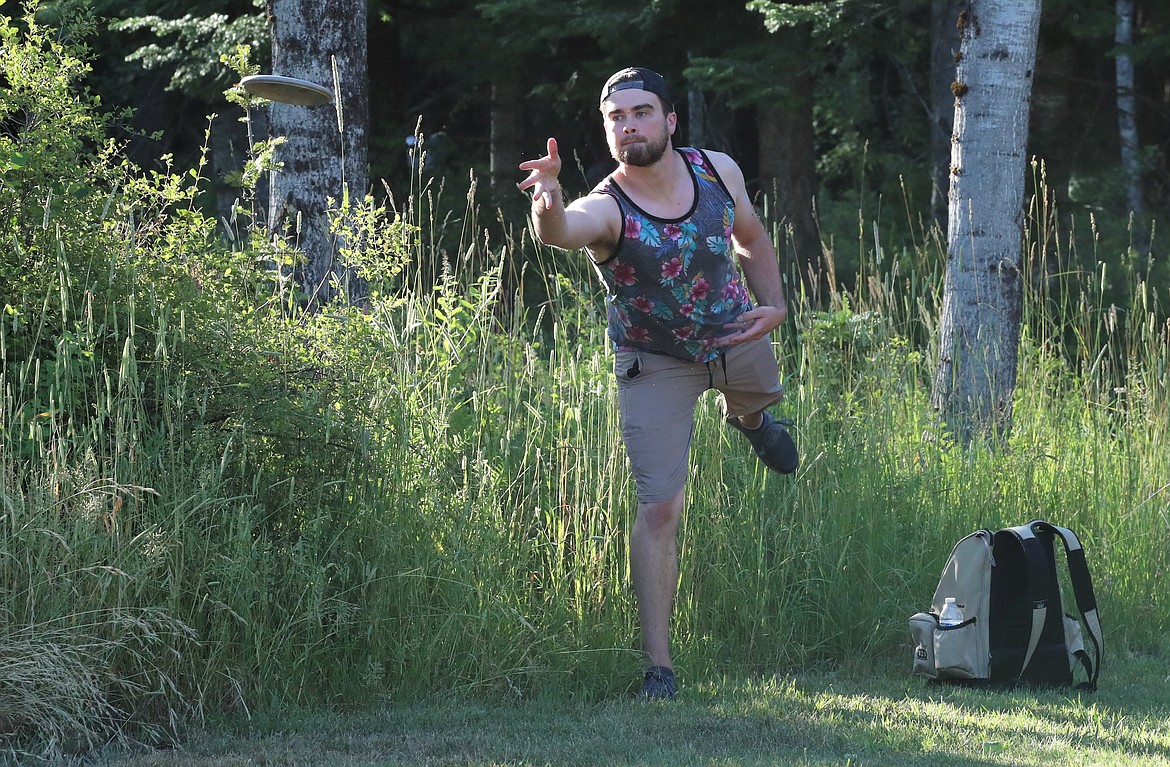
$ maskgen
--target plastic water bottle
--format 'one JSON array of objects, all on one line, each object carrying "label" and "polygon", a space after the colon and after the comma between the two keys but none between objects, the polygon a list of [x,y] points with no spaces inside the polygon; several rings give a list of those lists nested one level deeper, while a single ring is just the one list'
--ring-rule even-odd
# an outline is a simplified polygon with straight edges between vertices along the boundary
[{"label": "plastic water bottle", "polygon": [[939,616],[939,625],[944,627],[949,626],[954,626],[960,624],[965,620],[961,609],[956,602],[956,598],[952,597],[945,597],[944,606]]}]

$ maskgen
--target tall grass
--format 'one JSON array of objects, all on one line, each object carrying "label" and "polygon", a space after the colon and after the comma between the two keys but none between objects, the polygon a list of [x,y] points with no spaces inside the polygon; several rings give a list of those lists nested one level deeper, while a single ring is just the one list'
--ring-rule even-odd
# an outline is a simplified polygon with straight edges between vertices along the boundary
[{"label": "tall grass", "polygon": [[[237,370],[193,384],[177,363],[186,345],[208,346],[208,330],[175,320],[167,305],[135,306],[132,327],[151,326],[152,349],[126,342],[117,370],[102,368],[82,352],[5,362],[5,436],[4,479],[6,561],[21,585],[4,606],[16,627],[96,610],[159,609],[195,633],[183,661],[199,674],[185,686],[229,708],[453,688],[529,695],[559,689],[600,696],[624,689],[639,664],[625,537],[634,503],[620,443],[598,294],[588,281],[529,270],[549,299],[528,314],[501,296],[500,268],[457,274],[458,262],[432,285],[405,282],[363,314],[224,316],[224,340],[249,347],[224,364],[270,366],[276,379],[254,380]],[[1167,468],[1159,450],[1166,427],[1164,331],[1151,288],[1140,282],[1128,309],[1093,305],[1095,270],[1065,281],[1075,297],[1046,282],[1030,303],[1011,444],[999,454],[952,449],[928,410],[931,352],[910,341],[931,326],[939,273],[914,271],[938,255],[906,252],[872,268],[870,283],[821,312],[794,299],[795,322],[778,336],[789,393],[781,408],[794,419],[805,464],[792,480],[768,474],[716,418],[714,398],[701,402],[681,544],[683,571],[675,625],[679,666],[693,676],[729,670],[766,672],[871,653],[900,652],[906,615],[926,604],[947,546],[968,529],[1045,518],[1077,528],[1088,544],[1112,645],[1161,650],[1149,610],[1167,614],[1157,583],[1166,565]],[[217,388],[244,387],[247,403],[216,413]],[[60,404],[83,394],[96,415],[86,420]],[[456,252],[466,255],[491,244],[462,234]],[[505,262],[528,241],[500,245],[490,254]],[[36,387],[47,391],[48,410],[25,407]],[[1059,301],[1077,307],[1064,319],[1044,309]],[[86,324],[103,311],[81,307]]]},{"label": "tall grass", "polygon": [[[193,205],[199,178],[165,174],[115,185],[95,210],[84,270],[75,264],[77,221],[47,207],[37,215],[56,226],[50,279],[4,295],[0,423],[0,627],[8,666],[54,681],[44,696],[5,697],[0,676],[0,718],[7,747],[31,751],[118,737],[166,738],[193,716],[292,704],[349,705],[442,690],[497,696],[611,696],[627,690],[641,665],[625,542],[635,503],[618,428],[601,295],[579,262],[536,246],[519,221],[480,222],[473,184],[463,212],[440,216],[439,187],[419,182],[398,207],[371,202],[336,218],[365,249],[347,254],[372,281],[369,304],[310,315],[295,310],[268,248],[245,236],[226,244]],[[682,574],[674,626],[677,665],[687,677],[775,672],[905,650],[905,617],[926,606],[950,544],[969,529],[1046,518],[1081,533],[1095,574],[1109,651],[1166,652],[1158,627],[1170,616],[1165,589],[1170,468],[1165,459],[1167,328],[1161,292],[1146,281],[1139,262],[1076,252],[1040,198],[1031,210],[1029,283],[1012,438],[998,453],[953,448],[928,407],[943,249],[935,232],[895,246],[865,235],[857,247],[869,257],[856,284],[815,303],[792,284],[791,323],[776,335],[788,395],[779,408],[792,417],[804,464],[793,478],[770,475],[720,422],[713,397],[701,400],[680,546]],[[1119,279],[1128,286],[1126,305],[1105,300]]]}]

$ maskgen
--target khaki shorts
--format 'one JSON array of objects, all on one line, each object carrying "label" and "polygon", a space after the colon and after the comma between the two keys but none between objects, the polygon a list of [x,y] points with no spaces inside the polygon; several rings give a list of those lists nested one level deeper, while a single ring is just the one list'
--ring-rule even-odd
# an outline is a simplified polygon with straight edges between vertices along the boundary
[{"label": "khaki shorts", "polygon": [[689,362],[663,355],[632,351],[616,351],[614,369],[616,377],[623,438],[636,487],[638,501],[644,503],[662,502],[673,498],[685,485],[696,403],[703,392],[713,388],[721,392],[723,417],[741,416],[763,410],[779,401],[783,395],[777,363],[770,341],[766,338],[729,347],[724,356],[707,363]]}]

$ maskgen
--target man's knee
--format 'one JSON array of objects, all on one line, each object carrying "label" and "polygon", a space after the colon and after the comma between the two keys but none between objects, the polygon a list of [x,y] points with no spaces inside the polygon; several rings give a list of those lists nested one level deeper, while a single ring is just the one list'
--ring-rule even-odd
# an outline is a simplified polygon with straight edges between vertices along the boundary
[{"label": "man's knee", "polygon": [[655,532],[673,535],[680,520],[682,508],[683,494],[681,490],[677,495],[664,501],[648,502],[640,502],[638,505],[636,522]]}]

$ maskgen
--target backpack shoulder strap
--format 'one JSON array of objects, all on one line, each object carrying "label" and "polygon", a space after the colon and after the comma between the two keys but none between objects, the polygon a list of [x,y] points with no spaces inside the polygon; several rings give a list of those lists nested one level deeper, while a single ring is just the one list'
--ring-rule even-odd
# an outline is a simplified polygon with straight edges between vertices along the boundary
[{"label": "backpack shoulder strap", "polygon": [[1021,546],[1028,571],[1029,593],[1032,607],[1030,633],[1024,659],[1018,672],[1021,678],[1029,666],[1040,641],[1047,619],[1049,596],[1056,589],[1056,584],[1052,582],[1052,573],[1045,566],[1046,560],[1042,543],[1037,538],[1031,524],[1007,528],[1003,531],[1016,537]]},{"label": "backpack shoulder strap", "polygon": [[1081,615],[1084,628],[1090,639],[1095,654],[1091,660],[1083,658],[1088,674],[1086,685],[1090,690],[1096,690],[1103,653],[1103,639],[1091,576],[1088,568],[1084,550],[1076,534],[1070,529],[1050,524],[1041,520],[1035,520],[1030,526],[1041,526],[1060,536],[1064,544],[1068,569],[1077,607]]}]

